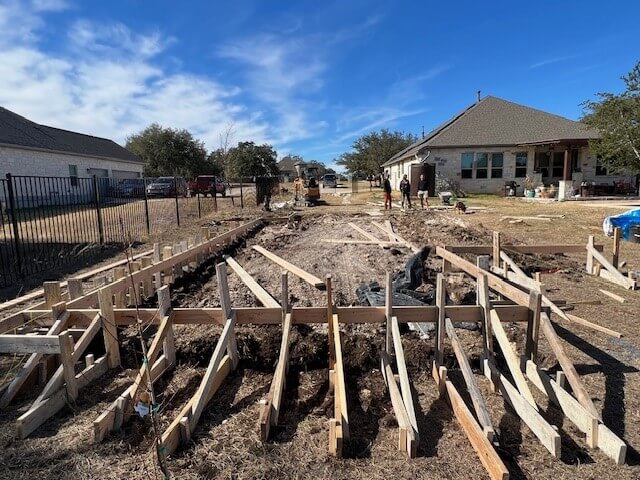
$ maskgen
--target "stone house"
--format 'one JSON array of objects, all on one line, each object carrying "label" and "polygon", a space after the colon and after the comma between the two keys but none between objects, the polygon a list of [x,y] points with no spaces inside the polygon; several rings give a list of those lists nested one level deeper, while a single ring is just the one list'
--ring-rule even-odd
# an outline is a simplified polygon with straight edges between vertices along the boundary
[{"label": "stone house", "polygon": [[610,175],[589,152],[588,140],[598,138],[598,132],[579,122],[491,96],[487,96],[428,133],[425,137],[399,152],[381,166],[390,173],[392,185],[396,190],[403,175],[407,173],[415,184],[415,171],[431,172],[429,181],[434,184],[434,177],[440,176],[459,182],[463,191],[471,193],[503,193],[507,182],[514,181],[519,185],[518,194],[522,193],[526,177],[532,179],[535,185],[556,185],[559,189],[559,198],[566,198],[574,193],[578,193],[583,182],[604,186],[614,187],[618,185],[628,187],[634,184],[634,177],[625,175]]}]

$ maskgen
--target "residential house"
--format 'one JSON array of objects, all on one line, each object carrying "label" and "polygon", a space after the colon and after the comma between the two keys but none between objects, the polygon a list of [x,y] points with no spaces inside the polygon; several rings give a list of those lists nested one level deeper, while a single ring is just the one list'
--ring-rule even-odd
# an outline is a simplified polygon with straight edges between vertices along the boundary
[{"label": "residential house", "polygon": [[297,177],[296,170],[294,164],[299,161],[299,158],[288,156],[284,156],[277,164],[279,172],[279,180],[282,182],[291,182]]},{"label": "residential house", "polygon": [[425,167],[427,172],[459,182],[463,191],[471,193],[504,193],[506,182],[515,181],[520,185],[518,192],[522,191],[526,176],[532,179],[535,185],[555,185],[559,187],[559,198],[566,198],[578,192],[583,182],[612,186],[623,183],[628,185],[634,182],[633,177],[624,175],[610,175],[597,159],[590,155],[588,141],[597,138],[599,133],[580,122],[491,96],[487,96],[428,133],[425,137],[399,152],[382,165],[390,173],[392,185],[397,189],[402,176]]}]

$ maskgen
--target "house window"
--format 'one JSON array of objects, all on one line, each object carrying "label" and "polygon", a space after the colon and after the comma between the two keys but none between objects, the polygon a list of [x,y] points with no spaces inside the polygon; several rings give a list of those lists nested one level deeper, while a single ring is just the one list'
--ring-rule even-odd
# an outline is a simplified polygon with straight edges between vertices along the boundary
[{"label": "house window", "polygon": [[579,151],[578,149],[574,149],[572,150],[571,151],[571,171],[574,172],[580,172],[581,170],[579,162]]},{"label": "house window", "polygon": [[598,158],[596,161],[596,164],[595,175],[600,176],[604,176],[608,175],[607,169],[606,168],[603,164],[602,160]]},{"label": "house window", "polygon": [[503,153],[493,153],[491,156],[491,178],[503,178],[503,160],[504,158]]},{"label": "house window", "polygon": [[476,156],[476,179],[484,179],[488,178],[488,163],[489,153],[477,153]]},{"label": "house window", "polygon": [[461,161],[461,178],[469,178],[469,179],[473,177],[473,165],[474,153],[463,153]]},{"label": "house window", "polygon": [[68,164],[69,173],[70,181],[71,186],[76,187],[78,186],[78,176],[77,165]]},{"label": "house window", "polygon": [[536,173],[541,173],[543,178],[549,177],[550,152],[536,152],[535,156],[535,160],[534,167]]},{"label": "house window", "polygon": [[527,152],[517,152],[515,156],[515,178],[522,178],[526,177],[527,173],[527,168],[528,156]]}]

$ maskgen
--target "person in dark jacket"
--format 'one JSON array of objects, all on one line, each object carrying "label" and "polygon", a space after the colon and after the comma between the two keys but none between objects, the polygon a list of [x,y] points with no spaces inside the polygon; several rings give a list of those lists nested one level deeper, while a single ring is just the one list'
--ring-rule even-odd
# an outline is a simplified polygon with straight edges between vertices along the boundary
[{"label": "person in dark jacket", "polygon": [[426,180],[424,174],[420,174],[420,179],[418,185],[418,190],[417,194],[420,199],[422,209],[424,209],[426,201],[427,210],[429,210],[428,195],[428,185]]},{"label": "person in dark jacket", "polygon": [[412,208],[410,196],[410,192],[411,186],[407,174],[404,174],[399,186],[401,194],[402,200],[402,208],[405,209],[405,201],[409,207],[407,208]]},{"label": "person in dark jacket", "polygon": [[385,211],[387,208],[387,204],[389,209],[393,208],[392,207],[392,199],[391,195],[392,189],[388,173],[384,178],[383,185],[385,204]]}]

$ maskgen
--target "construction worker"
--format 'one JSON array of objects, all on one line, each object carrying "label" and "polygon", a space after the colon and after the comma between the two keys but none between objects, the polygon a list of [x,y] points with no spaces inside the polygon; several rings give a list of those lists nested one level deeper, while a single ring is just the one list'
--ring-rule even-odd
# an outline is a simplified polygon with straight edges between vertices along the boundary
[{"label": "construction worker", "polygon": [[384,179],[383,185],[385,204],[385,211],[387,208],[387,204],[389,209],[393,208],[392,207],[392,199],[391,194],[392,190],[390,181],[389,176],[389,174],[387,174]]},{"label": "construction worker", "polygon": [[412,208],[410,197],[410,190],[411,186],[407,174],[404,174],[399,186],[401,192],[402,202],[401,200],[402,209],[406,208],[405,207],[405,202],[408,206],[408,208]]},{"label": "construction worker", "polygon": [[427,210],[429,210],[428,195],[428,184],[425,178],[425,174],[421,174],[420,179],[418,183],[418,196],[420,200],[422,209],[424,209],[424,205],[426,201]]}]

